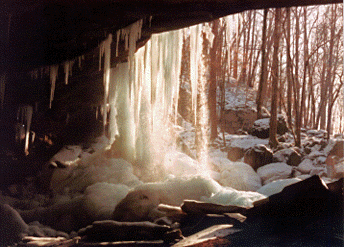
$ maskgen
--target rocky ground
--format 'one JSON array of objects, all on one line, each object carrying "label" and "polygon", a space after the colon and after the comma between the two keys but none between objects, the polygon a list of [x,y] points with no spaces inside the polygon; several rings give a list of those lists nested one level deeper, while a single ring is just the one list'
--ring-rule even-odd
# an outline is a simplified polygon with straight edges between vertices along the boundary
[{"label": "rocky ground", "polygon": [[[96,246],[100,242],[107,241],[109,246],[125,246],[132,245],[155,246],[272,246],[342,246],[344,242],[343,233],[343,183],[344,169],[343,146],[344,140],[342,135],[333,136],[330,140],[326,140],[326,131],[302,129],[302,144],[300,148],[294,146],[294,140],[281,114],[279,118],[278,137],[280,144],[275,150],[268,146],[269,118],[254,121],[241,117],[245,123],[252,122],[237,134],[219,131],[219,137],[208,146],[208,166],[201,165],[196,159],[196,149],[194,145],[195,131],[191,123],[181,118],[176,129],[180,148],[172,148],[166,153],[162,163],[161,177],[154,182],[146,183],[139,169],[122,158],[120,154],[107,151],[108,139],[104,137],[79,145],[64,146],[60,151],[48,147],[47,140],[42,140],[36,147],[36,154],[42,150],[50,150],[42,159],[22,158],[3,148],[1,157],[3,161],[1,176],[5,178],[0,195],[0,245],[39,246]],[[234,105],[239,115],[252,107],[238,100]],[[30,164],[35,164],[37,171],[30,171]]]}]

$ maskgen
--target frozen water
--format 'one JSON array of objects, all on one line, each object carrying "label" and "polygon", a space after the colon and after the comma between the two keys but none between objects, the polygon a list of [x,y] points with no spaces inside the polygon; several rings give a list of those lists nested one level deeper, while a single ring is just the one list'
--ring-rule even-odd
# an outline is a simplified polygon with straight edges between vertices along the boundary
[{"label": "frozen water", "polygon": [[270,196],[274,194],[276,194],[282,191],[284,187],[301,181],[301,179],[299,178],[292,178],[290,179],[279,179],[275,181],[268,183],[259,189],[257,192],[266,196]]},{"label": "frozen water", "polygon": [[67,145],[69,146],[65,146],[50,159],[51,162],[58,161],[66,165],[70,164],[77,161],[79,159],[79,155],[80,155],[82,151],[82,147],[77,145]]},{"label": "frozen water", "polygon": [[265,196],[261,194],[256,192],[246,191],[241,191],[233,189],[234,188],[227,187],[214,194],[210,197],[202,197],[202,201],[212,203],[220,204],[225,205],[229,205],[247,207],[251,207],[253,206],[253,202],[266,198]]},{"label": "frozen water", "polygon": [[202,197],[208,198],[217,192],[221,191],[222,187],[215,181],[209,178],[205,178],[200,176],[192,176],[187,178],[173,178],[163,181],[165,182],[146,183],[135,187],[135,191],[142,190],[149,191],[149,193],[157,195],[160,203],[177,206],[181,205],[183,201],[187,199],[192,200],[201,200]]},{"label": "frozen water", "polygon": [[83,198],[83,202],[82,204],[83,208],[88,215],[86,215],[92,219],[92,221],[101,220],[111,219],[112,214],[117,204],[126,196],[130,189],[128,186],[121,184],[112,184],[104,182],[96,183],[86,188]]},{"label": "frozen water", "polygon": [[50,82],[51,86],[50,95],[50,101],[49,108],[53,107],[52,106],[52,102],[54,98],[55,87],[56,81],[58,74],[58,67],[60,66],[56,65],[52,65],[51,67],[50,65]]}]

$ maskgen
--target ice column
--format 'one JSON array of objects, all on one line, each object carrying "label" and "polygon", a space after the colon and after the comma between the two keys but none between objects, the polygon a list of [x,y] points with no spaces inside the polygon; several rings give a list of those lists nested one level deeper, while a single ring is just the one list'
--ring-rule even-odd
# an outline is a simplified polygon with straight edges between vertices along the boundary
[{"label": "ice column", "polygon": [[68,85],[69,74],[70,75],[71,75],[72,69],[72,67],[74,63],[73,59],[72,61],[68,61],[64,62],[63,66],[64,65],[65,80],[65,84]]},{"label": "ice column", "polygon": [[58,73],[58,65],[52,65],[54,66],[50,66],[50,82],[51,86],[50,99],[49,108],[53,107],[52,106],[52,102],[54,98],[55,86],[56,81]]},{"label": "ice column", "polygon": [[29,154],[28,149],[29,151],[29,144],[30,130],[32,118],[33,110],[32,106],[25,106],[24,108],[26,120],[26,131],[25,142],[25,146],[24,151],[25,149],[25,154],[27,155]]},{"label": "ice column", "polygon": [[101,43],[100,48],[100,55],[99,66],[101,66],[101,57],[103,53],[104,55],[104,74],[103,78],[104,92],[103,113],[103,117],[104,135],[107,122],[108,110],[108,97],[109,93],[110,75],[110,64],[111,52],[112,34],[109,34],[107,39]]},{"label": "ice column", "polygon": [[197,88],[199,72],[198,67],[200,63],[202,47],[201,34],[201,24],[190,27],[190,79],[191,83],[192,99],[192,108],[196,119],[197,103]]}]

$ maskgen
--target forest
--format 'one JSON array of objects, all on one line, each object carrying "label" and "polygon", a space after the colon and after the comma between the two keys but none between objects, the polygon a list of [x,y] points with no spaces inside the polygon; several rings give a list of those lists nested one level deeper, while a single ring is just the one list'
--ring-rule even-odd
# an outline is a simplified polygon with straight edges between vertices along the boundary
[{"label": "forest", "polygon": [[[277,114],[282,113],[286,116],[289,129],[292,130],[296,146],[301,146],[301,129],[322,129],[327,131],[328,139],[331,134],[344,132],[343,119],[344,105],[343,107],[343,4],[333,4],[332,5],[297,7],[277,9],[254,10],[248,11],[218,19],[209,23],[212,35],[203,30],[203,59],[208,72],[208,102],[210,118],[211,138],[217,137],[219,124],[224,108],[226,85],[241,87],[257,90],[256,102],[258,119],[262,118],[262,108],[266,108],[271,112],[270,145],[276,147],[278,143],[276,136],[276,128]],[[190,74],[189,59],[184,59],[181,75],[182,79],[188,81]],[[185,31],[183,53],[184,58],[189,57],[190,38]],[[218,102],[220,106],[220,117],[215,117]]]}]

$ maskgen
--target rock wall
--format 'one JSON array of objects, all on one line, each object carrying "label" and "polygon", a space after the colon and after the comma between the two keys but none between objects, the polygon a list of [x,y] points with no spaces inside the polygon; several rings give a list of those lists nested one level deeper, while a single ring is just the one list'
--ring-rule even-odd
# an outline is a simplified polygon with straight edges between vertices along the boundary
[{"label": "rock wall", "polygon": [[236,134],[240,130],[248,131],[249,129],[253,124],[257,117],[257,113],[256,109],[253,108],[248,106],[236,106],[235,108],[229,109],[225,111],[224,116],[220,121],[220,126],[225,129],[224,130],[230,134]]}]

